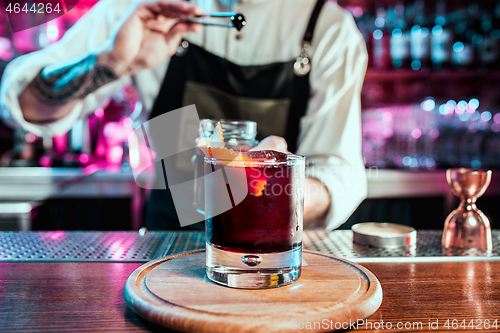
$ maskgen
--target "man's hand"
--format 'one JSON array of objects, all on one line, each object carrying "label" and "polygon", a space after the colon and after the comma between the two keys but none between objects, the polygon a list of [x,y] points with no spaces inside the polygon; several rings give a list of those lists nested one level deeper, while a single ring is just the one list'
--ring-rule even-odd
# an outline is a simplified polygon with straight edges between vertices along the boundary
[{"label": "man's hand", "polygon": [[203,13],[199,8],[190,6],[187,2],[169,2],[162,0],[157,2],[139,5],[126,20],[113,37],[111,51],[103,52],[99,54],[90,53],[74,59],[74,63],[64,64],[55,64],[45,67],[39,75],[25,89],[19,98],[19,102],[24,118],[30,122],[37,123],[54,122],[68,115],[81,100],[101,87],[114,81],[123,76],[136,73],[141,70],[158,66],[166,59],[175,53],[180,42],[187,32],[201,32],[201,25],[183,20],[183,18]]},{"label": "man's hand", "polygon": [[169,2],[162,0],[157,2],[139,5],[130,17],[122,25],[115,38],[112,51],[101,54],[98,58],[98,64],[102,64],[112,69],[119,77],[136,73],[141,70],[158,66],[167,58],[174,55],[180,42],[186,33],[201,32],[201,24],[190,22],[182,19],[191,16],[203,14],[201,9],[190,5],[186,2]]},{"label": "man's hand", "polygon": [[329,191],[322,182],[315,178],[305,177],[304,198],[304,229],[320,228],[324,229],[326,226],[324,219],[326,213],[330,206],[331,200]]},{"label": "man's hand", "polygon": [[269,136],[264,139],[256,146],[249,150],[273,150],[281,152],[290,153],[287,148],[287,144],[286,140],[282,137],[276,136]]},{"label": "man's hand", "polygon": [[[314,178],[306,177],[305,181],[304,196],[304,229],[309,229],[319,227],[325,227],[322,218],[326,213],[330,205],[331,198],[328,190],[320,181]],[[263,140],[251,150],[274,150],[282,152],[289,153],[287,149],[287,143],[284,138],[277,136],[269,136]]]}]

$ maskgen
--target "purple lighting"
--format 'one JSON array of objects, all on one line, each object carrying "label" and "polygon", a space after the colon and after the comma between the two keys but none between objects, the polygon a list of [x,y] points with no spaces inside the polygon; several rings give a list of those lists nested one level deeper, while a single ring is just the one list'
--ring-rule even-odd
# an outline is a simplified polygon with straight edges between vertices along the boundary
[{"label": "purple lighting", "polygon": [[431,130],[430,130],[429,134],[431,138],[436,139],[438,136],[439,138],[440,133],[438,129],[433,129]]}]

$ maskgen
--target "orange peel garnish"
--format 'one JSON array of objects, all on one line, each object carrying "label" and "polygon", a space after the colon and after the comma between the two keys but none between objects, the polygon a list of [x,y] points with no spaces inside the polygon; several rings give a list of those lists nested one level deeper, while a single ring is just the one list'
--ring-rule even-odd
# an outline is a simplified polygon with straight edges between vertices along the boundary
[{"label": "orange peel garnish", "polygon": [[265,186],[267,183],[267,181],[263,179],[259,180],[258,180],[251,182],[250,190],[251,193],[253,193],[255,197],[259,197],[263,195],[263,193]]},{"label": "orange peel garnish", "polygon": [[[207,141],[203,141],[209,144],[205,146],[198,143],[198,147],[204,153],[206,157],[216,159],[219,165],[239,167],[249,167],[256,166],[248,156],[229,148],[224,147],[224,139],[222,132],[222,128],[219,121],[217,125],[218,127]],[[249,186],[249,192],[255,196],[258,197],[262,196],[267,181],[263,179],[252,182]],[[223,147],[210,146],[211,142],[210,139],[214,137],[214,134],[216,139],[215,141],[219,145],[222,141]],[[218,140],[220,135],[221,142]]]},{"label": "orange peel garnish", "polygon": [[223,133],[222,128],[220,122],[218,122],[217,125],[219,129],[221,138],[221,141],[224,143],[225,142]]},{"label": "orange peel garnish", "polygon": [[231,161],[236,159],[241,154],[233,150],[223,147],[199,147],[207,157],[225,161]]}]

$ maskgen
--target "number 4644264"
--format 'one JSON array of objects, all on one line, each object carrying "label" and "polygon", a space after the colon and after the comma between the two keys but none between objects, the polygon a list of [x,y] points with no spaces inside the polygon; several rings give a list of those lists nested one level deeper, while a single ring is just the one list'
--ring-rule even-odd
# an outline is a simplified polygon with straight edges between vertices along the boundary
[{"label": "number 4644264", "polygon": [[493,320],[485,319],[486,320],[478,319],[473,319],[469,321],[464,320],[461,322],[456,319],[451,320],[449,319],[445,322],[444,327],[448,329],[478,329],[482,330],[486,329],[486,330],[494,328],[494,329],[498,329],[497,319]]},{"label": "number 4644264", "polygon": [[47,13],[49,14],[53,12],[60,13],[61,9],[59,3],[57,3],[54,8],[51,2],[47,3],[32,3],[29,5],[25,2],[23,7],[21,3],[9,3],[6,9],[6,12],[11,13],[27,13],[42,14]]}]

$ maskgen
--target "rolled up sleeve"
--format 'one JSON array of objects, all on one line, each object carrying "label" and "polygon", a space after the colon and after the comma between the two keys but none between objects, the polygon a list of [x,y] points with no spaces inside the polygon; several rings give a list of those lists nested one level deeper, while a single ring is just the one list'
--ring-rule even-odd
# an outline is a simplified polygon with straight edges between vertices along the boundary
[{"label": "rolled up sleeve", "polygon": [[0,118],[6,123],[13,127],[20,127],[29,132],[42,136],[64,133],[70,129],[74,121],[84,114],[90,112],[103,105],[109,96],[129,82],[131,78],[124,78],[101,88],[88,96],[81,102],[65,117],[52,123],[37,124],[29,123],[24,118],[19,103],[19,97],[26,88],[45,66],[83,56],[88,53],[97,51],[106,47],[114,27],[131,2],[120,0],[101,0],[70,29],[66,33],[59,41],[41,50],[24,55],[13,60],[6,68],[3,75],[0,90]]},{"label": "rolled up sleeve", "polygon": [[[366,198],[367,186],[361,147],[361,111],[360,94],[368,59],[365,44],[351,16],[337,8],[334,13],[337,17],[334,24],[323,24],[318,26],[317,45],[313,43],[310,81],[311,81],[312,94],[306,114],[301,121],[301,130],[298,153],[307,157],[306,176],[320,180],[330,192],[331,204],[325,217],[320,225],[331,231],[344,223],[361,202]],[[322,17],[333,13],[323,12]]]}]

